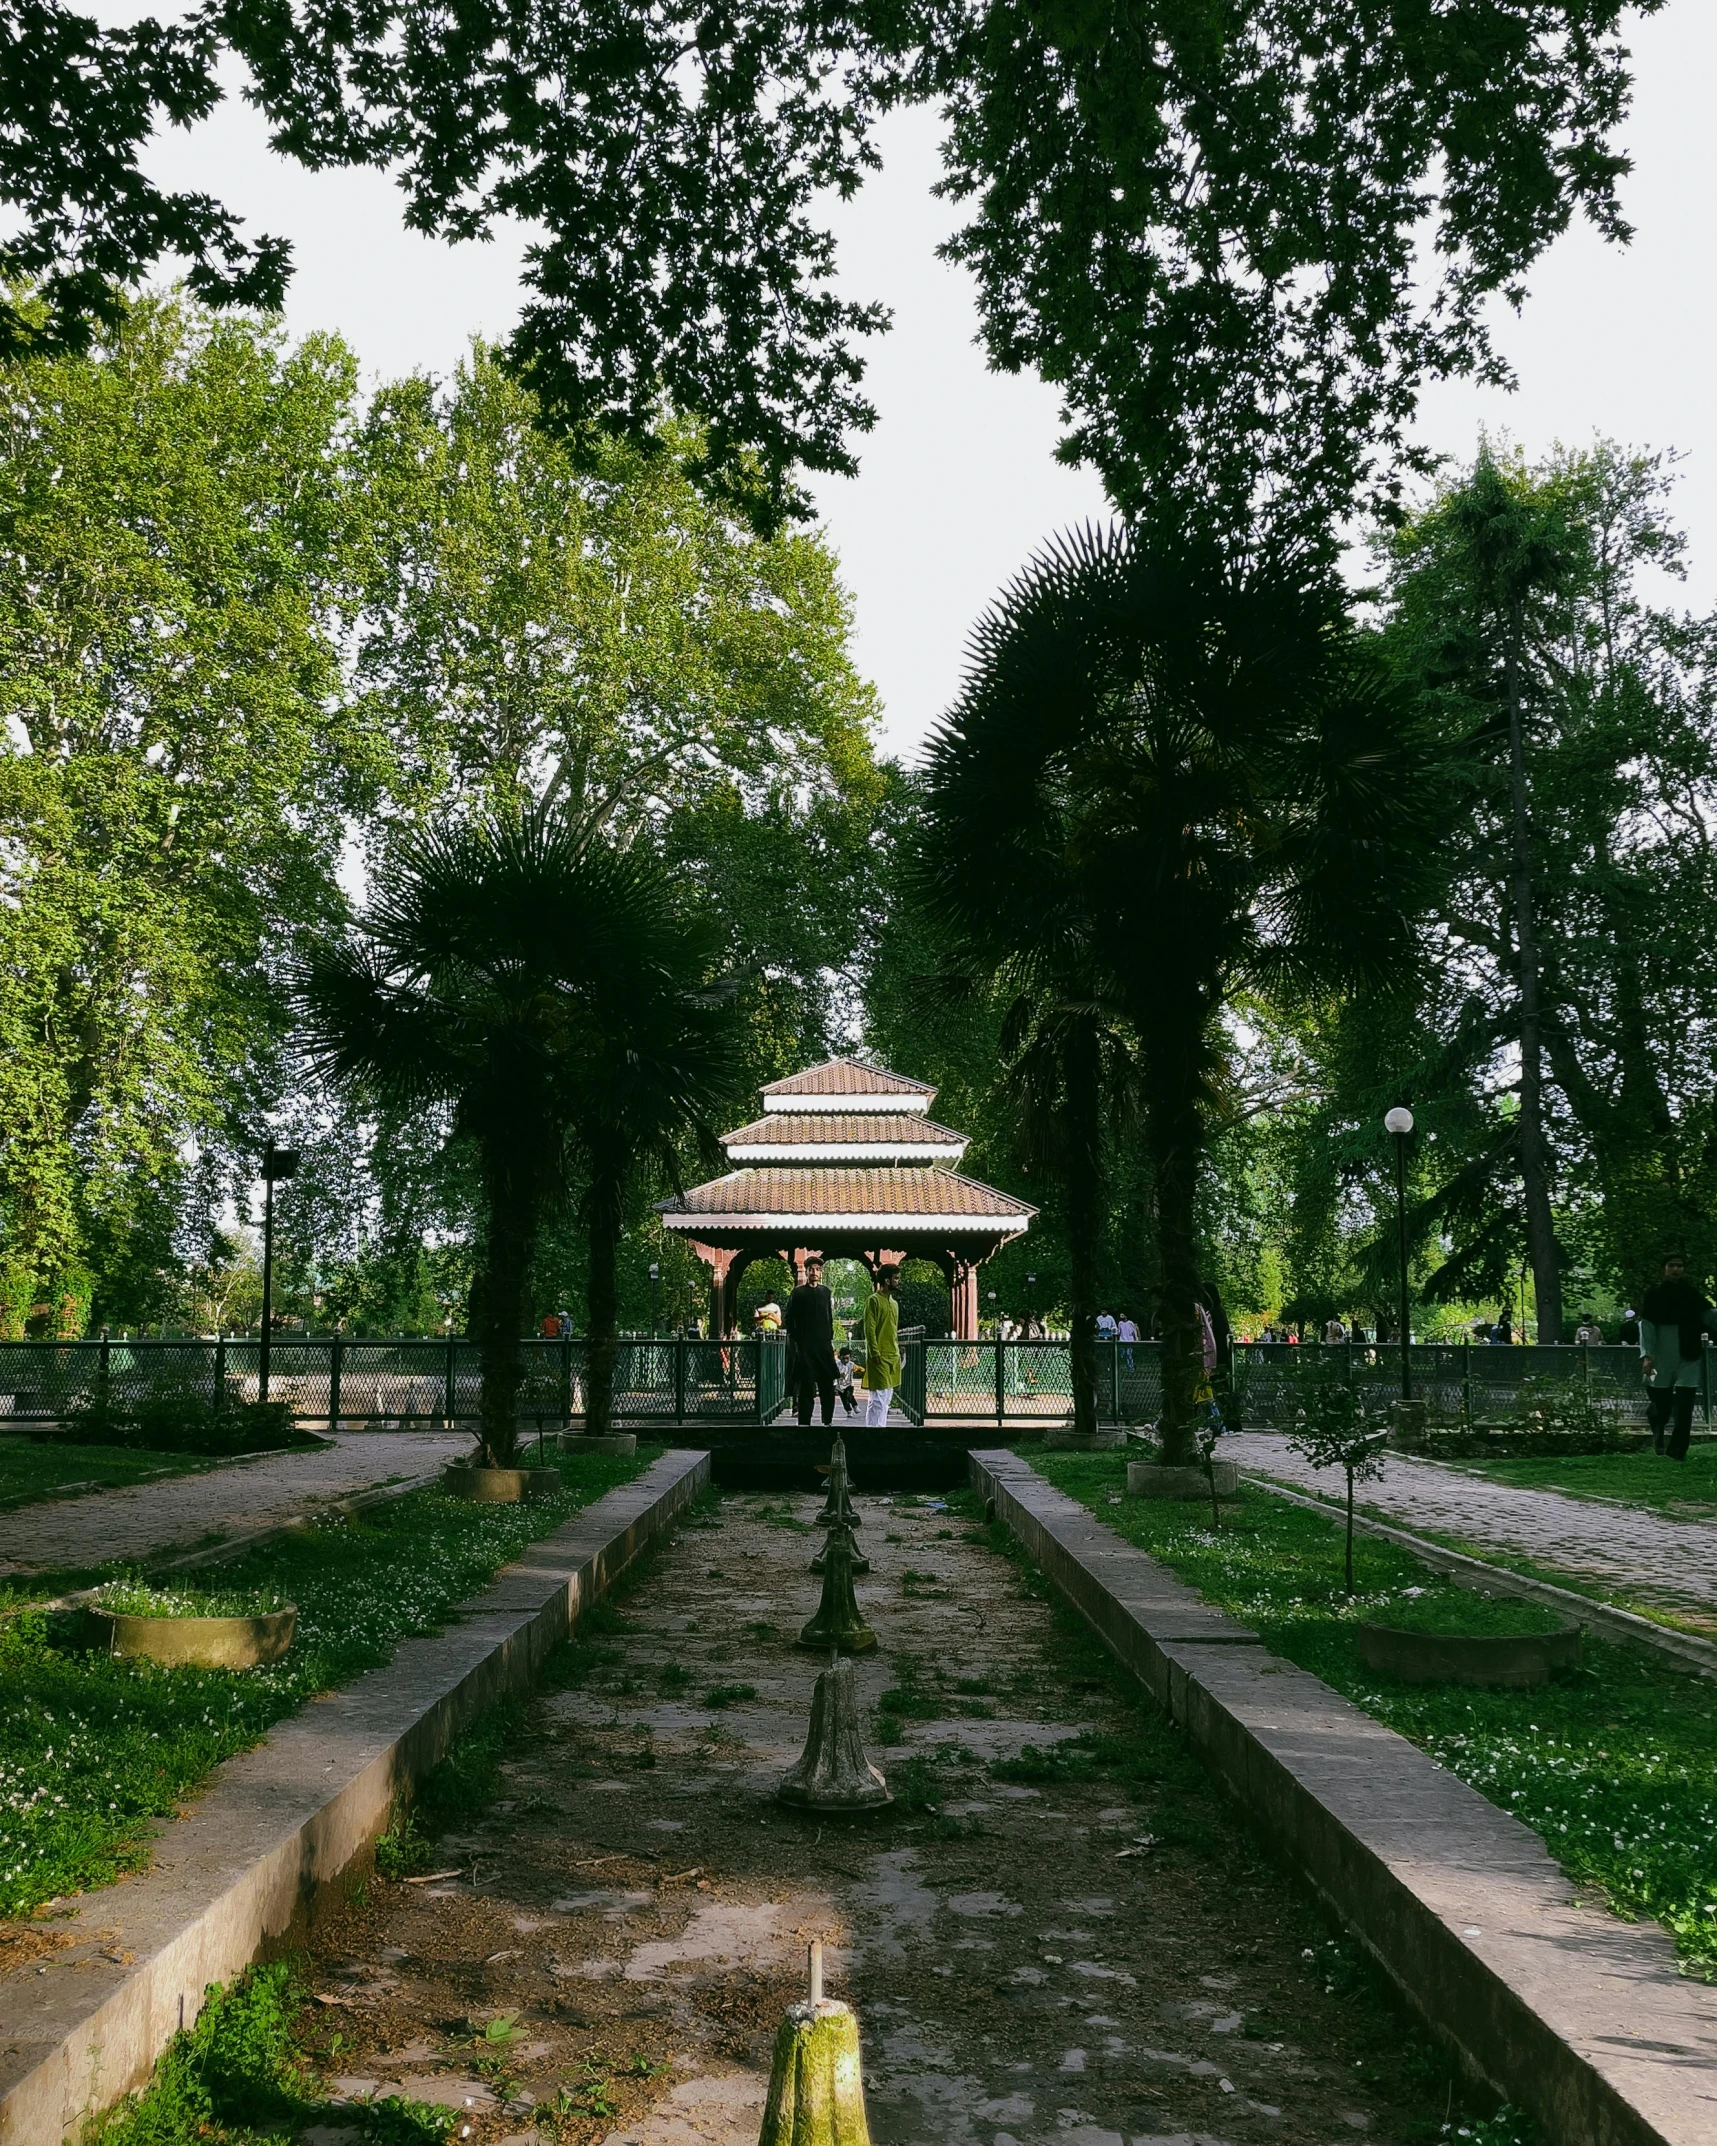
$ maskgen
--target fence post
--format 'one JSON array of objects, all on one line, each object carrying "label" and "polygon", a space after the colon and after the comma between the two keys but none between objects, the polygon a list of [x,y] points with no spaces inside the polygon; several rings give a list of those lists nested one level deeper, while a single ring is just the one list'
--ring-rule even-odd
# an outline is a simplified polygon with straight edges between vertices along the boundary
[{"label": "fence post", "polygon": [[998,1321],[998,1330],[995,1341],[996,1359],[995,1398],[997,1428],[1003,1428],[1005,1420],[1005,1376],[1004,1359],[1005,1343],[1000,1334]]},{"label": "fence post", "polygon": [[446,1338],[446,1351],[444,1371],[444,1415],[449,1428],[454,1426],[457,1413],[457,1336],[451,1329]]},{"label": "fence post", "polygon": [[337,1432],[340,1419],[341,1401],[341,1383],[344,1337],[337,1326],[330,1337],[329,1375],[328,1390],[329,1426],[331,1434]]},{"label": "fence post", "polygon": [[1471,1358],[1472,1341],[1469,1334],[1463,1340],[1462,1402],[1463,1418],[1467,1432],[1471,1433],[1473,1426],[1473,1408]]},{"label": "fence post", "polygon": [[1701,1387],[1702,1411],[1709,1431],[1711,1416],[1710,1353],[1710,1345],[1708,1341],[1703,1341],[1701,1351]]},{"label": "fence post", "polygon": [[1582,1343],[1582,1350],[1584,1386],[1584,1405],[1587,1418],[1589,1423],[1593,1407],[1591,1359],[1590,1343]]},{"label": "fence post", "polygon": [[103,1327],[100,1333],[97,1373],[98,1407],[104,1415],[108,1405],[110,1381],[110,1341],[107,1329]]},{"label": "fence post", "polygon": [[675,1356],[675,1420],[678,1425],[685,1421],[686,1409],[686,1357],[689,1344],[683,1332],[674,1342]]},{"label": "fence post", "polygon": [[226,1401],[226,1337],[223,1330],[218,1328],[215,1340],[214,1383],[215,1387],[213,1405],[217,1413],[223,1412]]},{"label": "fence post", "polygon": [[1121,1421],[1120,1376],[1120,1344],[1116,1341],[1110,1343],[1111,1391],[1111,1425],[1119,1425]]},{"label": "fence post", "polygon": [[560,1332],[560,1414],[563,1425],[570,1425],[572,1417],[572,1371],[571,1336],[563,1319]]}]

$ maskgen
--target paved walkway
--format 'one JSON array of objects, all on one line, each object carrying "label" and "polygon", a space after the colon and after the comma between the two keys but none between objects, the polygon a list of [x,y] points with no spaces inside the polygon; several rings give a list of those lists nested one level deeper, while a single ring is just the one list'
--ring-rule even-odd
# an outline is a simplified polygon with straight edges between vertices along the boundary
[{"label": "paved walkway", "polygon": [[31,1505],[0,1516],[0,1573],[59,1570],[145,1556],[287,1521],[310,1508],[356,1494],[375,1485],[426,1473],[471,1449],[469,1432],[342,1432],[331,1446],[220,1466],[206,1472]]},{"label": "paved walkway", "polygon": [[[1392,1454],[1385,1457],[1383,1478],[1356,1487],[1361,1507],[1402,1526],[1456,1536],[1476,1546],[1501,1549],[1597,1583],[1620,1594],[1648,1602],[1717,1605],[1717,1525],[1672,1519],[1641,1509],[1571,1497],[1557,1492],[1508,1486],[1432,1462]],[[1340,1469],[1318,1471],[1289,1450],[1285,1436],[1254,1432],[1225,1438],[1220,1453],[1245,1468],[1326,1497],[1340,1495]]]}]

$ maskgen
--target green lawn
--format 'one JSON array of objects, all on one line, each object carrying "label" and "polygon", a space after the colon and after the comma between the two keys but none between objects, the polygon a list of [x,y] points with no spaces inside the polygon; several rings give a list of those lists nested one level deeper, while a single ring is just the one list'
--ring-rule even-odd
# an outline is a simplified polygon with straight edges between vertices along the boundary
[{"label": "green lawn", "polygon": [[203,1575],[233,1589],[274,1588],[299,1607],[297,1638],[285,1662],[243,1673],[163,1668],[70,1649],[59,1643],[72,1621],[38,1607],[25,1608],[0,1626],[0,1914],[20,1915],[53,1898],[96,1887],[148,1862],[149,1820],[171,1813],[221,1759],[247,1747],[306,1700],[385,1662],[400,1638],[432,1631],[498,1568],[584,1505],[642,1471],[662,1449],[640,1447],[635,1459],[580,1455],[564,1461],[562,1495],[520,1507],[470,1505],[427,1490],[279,1539]]},{"label": "green lawn", "polygon": [[1053,1455],[1034,1461],[1042,1474],[1258,1632],[1272,1649],[1319,1676],[1538,1832],[1576,1883],[1604,1896],[1620,1914],[1653,1916],[1672,1932],[1690,1971],[1717,1981],[1717,1689],[1640,1651],[1586,1637],[1584,1666],[1536,1692],[1504,1692],[1393,1684],[1362,1665],[1354,1624],[1413,1604],[1418,1616],[1440,1594],[1461,1617],[1460,1590],[1392,1544],[1360,1535],[1355,1545],[1357,1596],[1344,1596],[1338,1522],[1253,1489],[1224,1507],[1220,1532],[1212,1532],[1209,1507],[1124,1498],[1124,1455]]},{"label": "green lawn", "polygon": [[1555,1457],[1462,1459],[1449,1464],[1503,1484],[1524,1488],[1553,1490],[1587,1498],[1615,1500],[1681,1517],[1707,1519],[1717,1515],[1717,1441],[1695,1443],[1683,1464],[1650,1451]]},{"label": "green lawn", "polygon": [[123,1485],[199,1471],[212,1464],[205,1456],[165,1453],[117,1446],[76,1444],[59,1438],[37,1441],[26,1437],[0,1436],[0,1511],[76,1492],[72,1486]]}]

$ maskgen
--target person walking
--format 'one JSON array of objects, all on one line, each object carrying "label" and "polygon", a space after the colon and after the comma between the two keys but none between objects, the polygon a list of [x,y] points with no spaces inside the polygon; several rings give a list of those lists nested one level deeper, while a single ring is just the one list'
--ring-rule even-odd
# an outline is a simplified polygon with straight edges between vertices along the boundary
[{"label": "person walking", "polygon": [[1581,1346],[1604,1346],[1603,1330],[1589,1310],[1582,1314],[1580,1322],[1576,1329],[1574,1337],[1575,1344]]},{"label": "person walking", "polygon": [[863,1324],[866,1353],[864,1372],[866,1398],[864,1422],[869,1428],[886,1425],[892,1394],[899,1383],[902,1367],[898,1335],[899,1323],[897,1292],[900,1278],[898,1265],[886,1264],[878,1269],[874,1290],[864,1306]]},{"label": "person walking", "polygon": [[836,1385],[833,1338],[834,1318],[831,1293],[822,1281],[822,1259],[812,1256],[805,1259],[804,1280],[791,1292],[783,1321],[790,1350],[789,1370],[795,1391],[797,1421],[802,1427],[811,1424],[813,1397],[821,1400],[823,1425],[833,1424]]},{"label": "person walking", "polygon": [[1693,1412],[1698,1393],[1706,1327],[1712,1308],[1688,1275],[1684,1256],[1673,1252],[1663,1261],[1662,1278],[1646,1292],[1639,1311],[1639,1340],[1642,1370],[1649,1384],[1648,1415],[1655,1450],[1684,1463],[1690,1442]]}]

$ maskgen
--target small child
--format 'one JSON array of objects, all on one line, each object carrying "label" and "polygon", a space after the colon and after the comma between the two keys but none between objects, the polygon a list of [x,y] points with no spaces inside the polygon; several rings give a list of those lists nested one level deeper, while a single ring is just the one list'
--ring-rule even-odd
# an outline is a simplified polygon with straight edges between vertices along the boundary
[{"label": "small child", "polygon": [[837,1392],[848,1416],[856,1414],[855,1385],[856,1367],[849,1347],[843,1346],[837,1353],[835,1368]]}]

